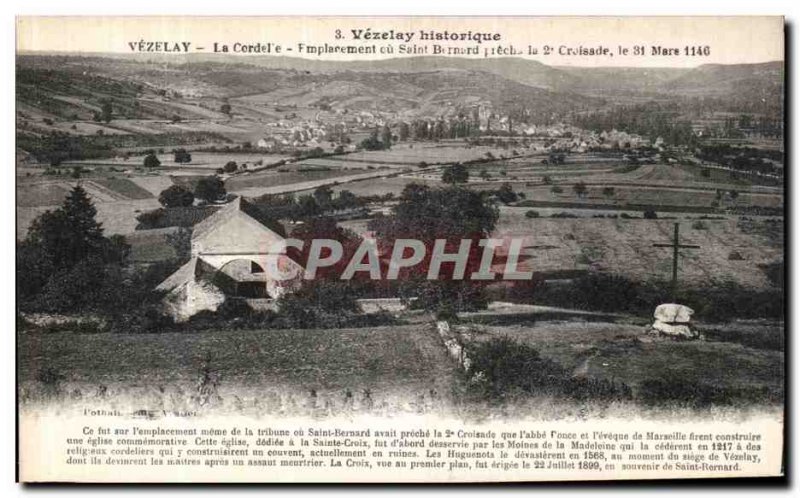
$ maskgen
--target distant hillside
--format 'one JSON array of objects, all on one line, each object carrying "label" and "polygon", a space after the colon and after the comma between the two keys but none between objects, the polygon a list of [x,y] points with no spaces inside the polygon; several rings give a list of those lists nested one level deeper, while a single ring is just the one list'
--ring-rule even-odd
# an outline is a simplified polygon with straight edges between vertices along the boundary
[{"label": "distant hillside", "polygon": [[715,64],[703,65],[687,71],[678,77],[661,85],[664,91],[675,92],[687,92],[697,94],[719,95],[737,92],[760,85],[771,90],[782,86],[784,77],[783,62],[769,62],[760,64],[724,65]]},{"label": "distant hillside", "polygon": [[621,68],[599,67],[594,68],[576,67],[560,67],[559,69],[574,78],[575,82],[571,87],[573,91],[594,95],[643,94],[658,94],[664,92],[664,85],[691,70],[684,68]]},{"label": "distant hillside", "polygon": [[[395,59],[378,64],[322,63],[289,58],[258,58],[259,64],[210,61],[208,56],[183,58],[192,62],[166,62],[136,58],[119,58],[46,56],[20,56],[18,60],[18,96],[28,105],[36,107],[39,102],[68,101],[70,105],[84,107],[82,118],[105,99],[111,99],[126,111],[119,114],[134,117],[168,117],[175,103],[159,102],[160,112],[153,108],[155,101],[150,97],[166,90],[190,97],[227,98],[305,106],[322,104],[359,109],[378,109],[438,116],[480,103],[503,113],[528,109],[540,113],[560,113],[602,103],[598,100],[575,94],[544,89],[548,85],[574,84],[570,76],[540,64],[518,59],[504,65],[498,60],[479,61],[429,58]],[[107,89],[124,88],[122,95],[116,96]],[[91,78],[92,85],[84,85],[86,78]],[[137,106],[131,101],[144,98]],[[306,67],[325,70],[302,69]]]},{"label": "distant hillside", "polygon": [[[605,98],[670,99],[690,97],[719,99],[707,105],[729,112],[750,112],[780,115],[783,102],[783,62],[736,65],[705,65],[694,68],[589,68],[551,67],[535,61],[517,58],[473,59],[446,57],[413,57],[361,62],[320,61],[289,57],[239,57],[205,54],[179,56],[119,55],[21,55],[17,57],[17,98],[22,110],[31,110],[44,116],[88,118],[98,111],[103,101],[111,100],[117,116],[168,119],[177,113],[184,118],[209,118],[220,106],[215,100],[228,98],[269,104],[330,105],[334,107],[393,111],[401,114],[437,116],[460,112],[478,103],[503,113],[554,115],[606,106]],[[163,98],[164,92],[186,97],[208,99],[203,110]]]}]

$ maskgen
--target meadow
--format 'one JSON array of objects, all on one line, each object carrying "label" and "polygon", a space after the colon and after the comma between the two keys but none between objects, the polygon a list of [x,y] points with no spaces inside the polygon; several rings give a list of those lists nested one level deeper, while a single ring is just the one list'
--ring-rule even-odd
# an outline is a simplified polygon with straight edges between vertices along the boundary
[{"label": "meadow", "polygon": [[184,403],[194,408],[202,408],[194,398],[200,387],[212,389],[219,398],[213,405],[217,408],[264,414],[301,410],[310,400],[338,411],[344,406],[349,391],[352,403],[378,411],[416,411],[425,404],[452,405],[448,400],[457,369],[449,360],[433,326],[411,325],[355,329],[212,331],[137,335],[104,333],[92,334],[70,333],[22,333],[19,337],[19,374],[24,398],[36,403],[56,391],[60,400],[80,403],[88,399],[98,402],[96,394],[100,390],[115,407],[130,403],[129,409],[161,409],[165,403]]},{"label": "meadow", "polygon": [[299,415],[325,417],[362,413],[385,416],[413,413],[474,419],[507,417],[518,420],[571,419],[575,417],[620,415],[649,417],[697,416],[698,410],[743,417],[749,410],[764,411],[779,407],[783,399],[783,350],[773,339],[783,331],[780,323],[747,322],[699,326],[712,334],[707,341],[674,342],[645,334],[646,317],[614,316],[506,304],[505,308],[464,314],[456,327],[466,344],[478,344],[495,339],[508,339],[537,351],[545,359],[559,365],[570,379],[590,379],[628,388],[631,396],[617,399],[574,399],[557,396],[528,395],[512,390],[501,400],[490,400],[479,394],[480,382],[468,377],[448,354],[431,321],[419,316],[409,325],[347,329],[292,330],[236,330],[134,335],[126,334],[70,332],[62,326],[59,332],[26,331],[19,334],[20,399],[25,406],[43,405],[67,411],[89,404],[94,408],[154,411],[167,410],[240,414],[254,417]]}]

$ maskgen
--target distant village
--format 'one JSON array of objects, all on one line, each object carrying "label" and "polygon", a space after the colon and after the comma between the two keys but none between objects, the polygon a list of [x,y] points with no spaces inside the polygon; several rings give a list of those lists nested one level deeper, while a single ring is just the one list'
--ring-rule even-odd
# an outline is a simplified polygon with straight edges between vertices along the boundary
[{"label": "distant village", "polygon": [[483,107],[474,109],[471,116],[407,119],[392,113],[363,111],[349,112],[345,109],[317,113],[317,118],[304,120],[289,112],[284,119],[267,123],[263,135],[255,144],[257,148],[269,152],[278,152],[293,148],[306,148],[325,147],[330,144],[342,145],[345,151],[355,151],[358,147],[358,142],[352,138],[365,136],[377,129],[388,128],[394,140],[419,139],[466,139],[484,136],[513,137],[523,142],[518,145],[533,151],[543,151],[552,150],[578,152],[608,149],[613,150],[646,147],[662,147],[664,143],[663,137],[651,140],[638,135],[616,130],[597,132],[587,130],[562,122],[544,125],[512,120],[510,116],[493,113]]}]

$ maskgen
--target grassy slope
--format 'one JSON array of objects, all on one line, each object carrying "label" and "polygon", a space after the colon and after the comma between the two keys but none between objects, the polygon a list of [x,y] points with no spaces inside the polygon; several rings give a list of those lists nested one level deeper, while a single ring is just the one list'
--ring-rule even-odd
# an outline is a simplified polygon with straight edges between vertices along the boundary
[{"label": "grassy slope", "polygon": [[95,334],[30,334],[20,336],[18,365],[21,385],[34,385],[33,379],[41,367],[47,366],[66,375],[67,390],[78,389],[85,393],[95,391],[99,385],[109,386],[110,392],[139,404],[139,395],[180,389],[192,391],[206,362],[213,372],[221,376],[220,393],[226,403],[236,397],[254,402],[277,390],[298,397],[305,396],[311,389],[338,402],[347,388],[357,395],[369,388],[375,402],[403,406],[433,389],[445,396],[449,393],[455,371],[435,331],[427,326],[400,326],[358,329],[232,331],[193,333],[171,333],[147,335]]},{"label": "grassy slope", "polygon": [[[703,383],[726,388],[767,388],[773,392],[783,394],[784,351],[746,346],[736,342],[706,341],[677,342],[666,339],[656,339],[651,342],[638,341],[644,331],[644,326],[596,322],[542,322],[535,325],[489,326],[481,329],[486,332],[477,336],[477,340],[506,336],[529,345],[577,373],[625,382],[635,390],[643,381],[662,378],[673,373],[689,384]],[[759,331],[763,335],[783,333],[782,327],[760,326]],[[736,329],[740,324],[728,324],[727,329]],[[747,329],[753,326],[743,325]]]},{"label": "grassy slope", "polygon": [[[583,218],[579,219],[525,218],[524,209],[505,209],[501,217],[494,235],[524,237],[527,245],[536,247],[527,251],[533,257],[527,262],[534,271],[585,268],[592,262],[609,271],[637,278],[652,279],[668,279],[672,268],[671,252],[667,249],[653,247],[653,243],[670,243],[672,236],[672,228],[675,220],[636,220]],[[782,233],[775,234],[777,241],[743,229],[735,220],[704,220],[702,225],[695,225],[693,221],[683,220],[680,227],[682,243],[700,245],[700,249],[682,250],[679,270],[681,281],[696,284],[707,284],[713,279],[731,279],[745,285],[761,288],[769,283],[759,265],[783,258]],[[745,259],[741,260],[729,259],[732,251],[736,251]]]}]

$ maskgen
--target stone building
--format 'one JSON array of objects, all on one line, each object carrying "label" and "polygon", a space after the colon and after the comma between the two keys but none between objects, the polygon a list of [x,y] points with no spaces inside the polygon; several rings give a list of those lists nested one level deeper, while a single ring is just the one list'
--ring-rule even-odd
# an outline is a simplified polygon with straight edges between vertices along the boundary
[{"label": "stone building", "polygon": [[183,321],[203,310],[216,310],[229,297],[252,299],[264,299],[277,298],[296,287],[300,278],[281,281],[269,273],[270,261],[281,272],[302,275],[302,268],[296,261],[282,253],[280,246],[286,235],[282,226],[267,216],[256,206],[239,197],[194,227],[191,240],[191,259],[156,288],[167,293],[164,302],[167,311],[178,321]]}]

